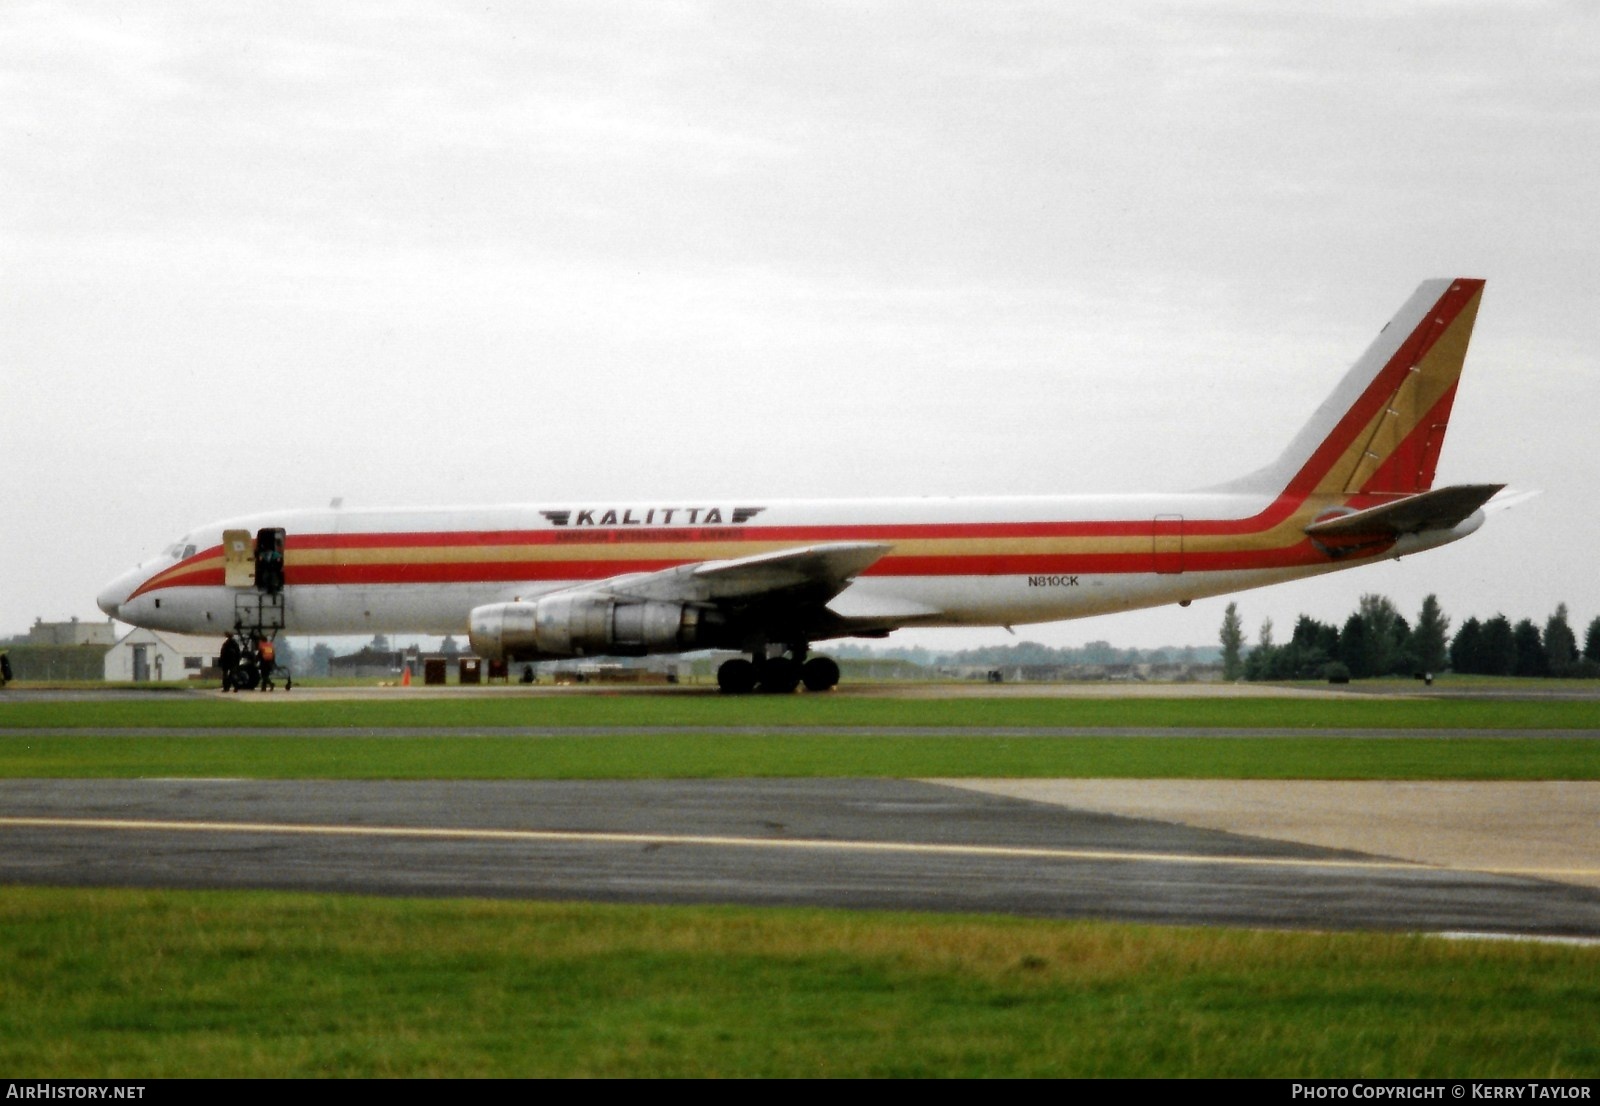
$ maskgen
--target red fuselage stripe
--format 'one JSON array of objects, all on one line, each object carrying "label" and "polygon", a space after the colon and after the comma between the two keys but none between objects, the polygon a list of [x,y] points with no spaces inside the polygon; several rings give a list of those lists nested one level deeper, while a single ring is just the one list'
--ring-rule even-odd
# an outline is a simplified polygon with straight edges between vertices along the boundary
[{"label": "red fuselage stripe", "polygon": [[[627,573],[650,572],[671,568],[686,561],[635,558],[567,561],[530,560],[397,562],[393,563],[291,566],[287,574],[290,586],[364,586],[413,584],[549,582],[599,580]],[[862,575],[883,577],[937,577],[1015,575],[1148,573],[1154,571],[1154,550],[1131,553],[972,554],[885,557]],[[1307,540],[1291,546],[1272,549],[1204,552],[1185,549],[1181,559],[1184,571],[1225,571],[1290,567],[1326,563],[1327,557]],[[136,593],[182,587],[221,587],[224,582],[223,569],[215,567],[153,581]]]}]

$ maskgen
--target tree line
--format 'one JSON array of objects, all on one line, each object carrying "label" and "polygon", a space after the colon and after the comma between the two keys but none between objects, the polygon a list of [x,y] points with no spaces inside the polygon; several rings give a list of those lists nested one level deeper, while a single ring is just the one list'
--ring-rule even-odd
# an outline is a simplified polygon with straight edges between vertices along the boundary
[{"label": "tree line", "polygon": [[1271,619],[1264,620],[1253,648],[1247,646],[1236,602],[1227,604],[1220,634],[1225,679],[1258,680],[1349,678],[1442,673],[1447,670],[1462,674],[1600,678],[1600,615],[1589,624],[1581,651],[1565,603],[1560,604],[1542,628],[1526,617],[1514,625],[1503,613],[1484,621],[1469,617],[1452,637],[1449,632],[1451,621],[1442,611],[1435,595],[1426,596],[1413,626],[1384,595],[1366,594],[1341,628],[1301,614],[1287,643],[1277,644]]}]

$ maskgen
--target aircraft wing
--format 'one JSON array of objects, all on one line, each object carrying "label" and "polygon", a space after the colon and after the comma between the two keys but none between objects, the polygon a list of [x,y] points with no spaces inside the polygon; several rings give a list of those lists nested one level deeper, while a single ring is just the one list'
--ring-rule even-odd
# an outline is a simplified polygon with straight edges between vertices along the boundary
[{"label": "aircraft wing", "polygon": [[846,588],[854,578],[893,548],[888,543],[840,542],[798,547],[727,560],[699,562],[651,573],[622,576],[580,586],[567,591],[594,591],[624,598],[680,602],[741,603],[790,599],[821,605]]},{"label": "aircraft wing", "polygon": [[[524,660],[603,653],[626,655],[681,651],[687,647],[748,647],[747,642],[791,644],[847,635],[857,624],[828,609],[828,603],[893,547],[887,542],[835,542],[780,549],[738,558],[685,563],[661,571],[617,575],[544,593],[529,603],[518,600],[475,607],[470,618],[472,646],[484,657]],[[884,631],[877,623],[864,627],[872,633]]]},{"label": "aircraft wing", "polygon": [[1315,522],[1305,527],[1305,532],[1315,538],[1389,537],[1429,530],[1450,530],[1469,517],[1503,489],[1504,485],[1458,485],[1428,491],[1369,508]]}]

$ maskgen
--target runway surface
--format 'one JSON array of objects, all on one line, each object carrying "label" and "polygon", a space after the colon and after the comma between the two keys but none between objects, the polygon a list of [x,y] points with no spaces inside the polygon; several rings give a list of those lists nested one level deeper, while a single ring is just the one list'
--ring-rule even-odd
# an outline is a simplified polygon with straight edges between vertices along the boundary
[{"label": "runway surface", "polygon": [[134,780],[0,780],[0,882],[158,887],[280,888],[369,894],[564,899],[620,902],[773,904],[963,912],[1282,928],[1457,931],[1600,938],[1600,889],[1548,878],[1411,860],[1085,808],[1086,800],[1057,795],[1034,799],[936,781],[804,780],[417,782]]}]

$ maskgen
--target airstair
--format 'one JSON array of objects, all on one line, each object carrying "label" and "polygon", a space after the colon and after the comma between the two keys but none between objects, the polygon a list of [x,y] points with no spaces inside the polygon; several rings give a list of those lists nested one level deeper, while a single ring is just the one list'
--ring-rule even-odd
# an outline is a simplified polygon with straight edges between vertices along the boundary
[{"label": "airstair", "polygon": [[286,689],[292,688],[292,674],[276,667],[272,659],[275,639],[285,628],[284,567],[285,530],[278,528],[265,528],[252,537],[246,530],[224,532],[225,582],[236,590],[232,637],[237,646],[238,665],[225,676],[224,690],[273,689],[272,675],[275,670],[284,673]]}]

